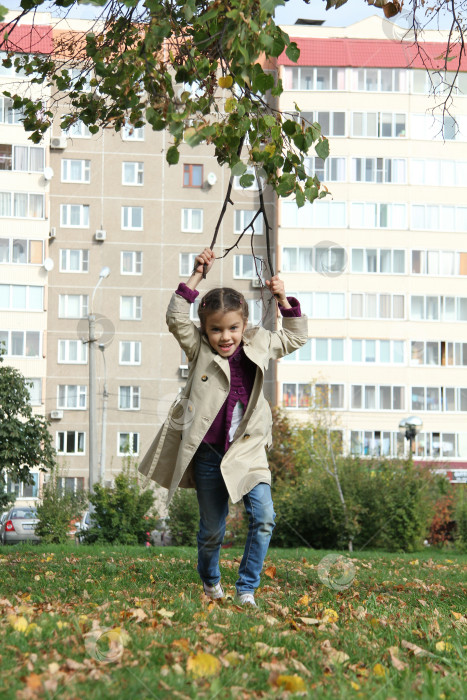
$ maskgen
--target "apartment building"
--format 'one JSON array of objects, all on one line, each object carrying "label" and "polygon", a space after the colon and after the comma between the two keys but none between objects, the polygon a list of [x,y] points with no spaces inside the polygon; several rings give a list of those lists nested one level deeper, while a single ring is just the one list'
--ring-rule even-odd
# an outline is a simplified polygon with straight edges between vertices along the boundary
[{"label": "apartment building", "polygon": [[[60,463],[66,471],[66,487],[74,489],[87,486],[89,471],[89,411],[88,314],[96,315],[97,347],[97,407],[99,472],[103,482],[110,482],[129,456],[137,463],[149,446],[187,376],[187,360],[166,328],[165,311],[173,290],[190,276],[196,254],[210,244],[226,193],[230,172],[218,166],[208,146],[182,146],[179,166],[168,166],[164,155],[171,144],[169,134],[129,126],[120,133],[105,129],[93,136],[83,123],[77,123],[65,134],[61,132],[57,121],[51,136],[50,161],[52,167],[49,254],[54,263],[49,282],[46,414],[50,417]],[[273,306],[262,304],[251,249],[252,234],[255,254],[260,258],[267,257],[263,222],[259,219],[226,259],[218,261],[199,291],[222,285],[240,289],[248,299],[251,323],[274,323]],[[234,243],[258,210],[258,183],[244,191],[236,180],[230,205],[221,226],[215,251],[219,255]],[[269,220],[275,227],[275,206],[271,194],[265,191]],[[83,32],[87,24],[77,20],[67,23],[72,31]],[[267,381],[268,395],[273,396],[273,371]],[[108,277],[100,279],[102,268],[109,268]],[[193,320],[197,321],[197,303],[192,308]],[[59,108],[66,113],[66,98]],[[262,319],[269,308],[269,318]]]},{"label": "apartment building", "polygon": [[[30,395],[34,413],[44,416],[46,396],[47,318],[48,277],[52,262],[48,259],[50,170],[49,159],[49,135],[45,136],[41,144],[35,145],[28,139],[21,122],[21,113],[13,107],[12,99],[0,95],[0,343],[4,351],[4,362],[18,369],[31,384]],[[50,53],[52,49],[51,27],[44,25],[36,28],[33,34],[21,26],[10,34],[9,47],[19,52],[31,52]],[[15,73],[14,69],[0,65],[0,92],[22,93],[27,90],[34,95],[40,94],[38,86],[31,85],[26,77]],[[33,502],[38,494],[40,473],[33,472],[33,484],[15,484],[8,480],[6,488],[23,502]]]},{"label": "apartment building", "polygon": [[467,463],[467,241],[467,64],[464,58],[453,88],[449,111],[443,118],[442,103],[454,74],[438,73],[447,38],[443,32],[424,32],[423,52],[433,67],[428,75],[413,44],[400,42],[393,24],[375,16],[346,28],[295,25],[284,28],[302,50],[297,66],[283,56],[277,61],[285,89],[279,107],[299,119],[319,122],[330,141],[331,155],[325,163],[310,153],[309,166],[328,187],[332,195],[298,210],[293,201],[281,201],[278,212],[278,267],[289,289],[294,289],[310,319],[308,345],[278,364],[277,403],[304,421],[318,396],[332,410],[345,450],[353,454],[396,456],[409,448],[398,427],[400,420],[414,414],[424,422],[415,444],[415,457],[449,467],[452,480],[465,479]]}]

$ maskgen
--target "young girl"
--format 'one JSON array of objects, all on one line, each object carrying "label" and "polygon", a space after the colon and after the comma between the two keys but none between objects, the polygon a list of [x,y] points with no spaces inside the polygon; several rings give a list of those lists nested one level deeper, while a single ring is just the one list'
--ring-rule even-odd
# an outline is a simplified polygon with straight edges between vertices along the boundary
[{"label": "young girl", "polygon": [[264,373],[271,359],[277,359],[296,350],[307,342],[307,318],[301,315],[298,301],[285,295],[283,282],[276,276],[265,283],[278,301],[283,320],[282,329],[272,332],[257,327],[247,330],[248,306],[242,294],[230,288],[217,288],[206,293],[199,306],[200,329],[191,321],[189,315],[190,305],[198,295],[196,288],[202,279],[204,264],[210,271],[216,255],[208,248],[196,257],[194,272],[186,284],[181,283],[170,301],[167,313],[167,326],[189,358],[189,374],[187,384],[170,409],[169,415],[139,467],[140,472],[169,490],[169,502],[177,486],[196,489],[200,513],[198,540],[198,570],[206,595],[214,599],[225,596],[220,581],[219,554],[225,531],[229,496],[233,503],[242,499],[249,518],[249,530],[236,584],[238,603],[256,606],[254,594],[260,582],[260,574],[274,526],[274,512],[270,489],[271,478],[265,450],[271,445],[272,413],[263,394]]}]

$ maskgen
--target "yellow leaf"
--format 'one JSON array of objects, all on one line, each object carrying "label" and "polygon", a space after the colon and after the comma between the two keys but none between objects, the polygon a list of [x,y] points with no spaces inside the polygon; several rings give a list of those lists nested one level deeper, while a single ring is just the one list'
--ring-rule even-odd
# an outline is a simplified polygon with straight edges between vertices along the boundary
[{"label": "yellow leaf", "polygon": [[452,611],[452,614],[456,620],[459,620],[462,616],[462,614],[458,612]]},{"label": "yellow leaf", "polygon": [[34,578],[35,581],[40,581],[40,575],[35,575]]},{"label": "yellow leaf", "polygon": [[173,611],[169,611],[164,608],[162,608],[157,611],[158,616],[159,615],[165,618],[170,618],[174,616],[175,612]]},{"label": "yellow leaf", "polygon": [[435,644],[436,651],[450,651],[453,649],[453,645],[448,642],[440,641]]},{"label": "yellow leaf", "polygon": [[232,666],[237,666],[240,662],[241,658],[239,653],[234,650],[233,650],[227,653],[223,658]]},{"label": "yellow leaf", "polygon": [[333,623],[337,622],[338,618],[339,617],[337,612],[336,611],[332,609],[326,608],[324,611],[323,616],[323,620],[327,622],[331,622]]},{"label": "yellow leaf", "polygon": [[358,690],[360,689],[360,685],[357,683],[353,681],[351,681],[351,685],[354,690]]},{"label": "yellow leaf", "polygon": [[308,594],[304,594],[297,602],[297,605],[306,606],[310,603],[309,602],[310,598],[309,598]]},{"label": "yellow leaf", "polygon": [[275,154],[276,148],[274,144],[267,144],[269,145],[265,146],[264,150],[270,154],[271,156]]},{"label": "yellow leaf", "polygon": [[208,653],[200,652],[193,656],[189,656],[187,663],[187,670],[194,676],[199,678],[204,677],[217,675],[221,669],[221,664],[218,658]]},{"label": "yellow leaf", "polygon": [[19,616],[12,614],[7,617],[9,623],[15,631],[21,632],[25,632],[28,627],[28,622],[25,617]]},{"label": "yellow leaf", "polygon": [[60,669],[60,667],[58,663],[56,662],[52,662],[48,664],[48,670],[51,675],[55,675]]},{"label": "yellow leaf", "polygon": [[236,107],[237,101],[235,98],[231,97],[226,100],[225,103],[224,109],[226,113],[230,113],[230,112],[234,111],[235,107]]},{"label": "yellow leaf", "polygon": [[274,578],[276,574],[276,568],[273,564],[265,569],[264,574],[270,578]]},{"label": "yellow leaf", "polygon": [[32,622],[34,623],[29,623],[26,630],[25,629],[26,634],[28,634],[32,632],[36,629],[38,629],[40,630],[39,626],[36,623]]},{"label": "yellow leaf", "polygon": [[69,627],[69,623],[68,622],[59,620],[58,622],[57,620],[57,625],[58,629],[61,629]]},{"label": "yellow leaf", "polygon": [[295,675],[279,675],[276,680],[276,685],[279,687],[284,687],[288,691],[293,693],[298,692],[304,692],[306,688],[304,680],[298,675],[294,674]]},{"label": "yellow leaf", "polygon": [[382,664],[378,663],[373,667],[373,672],[375,676],[379,677],[384,678],[386,674],[386,670]]},{"label": "yellow leaf", "polygon": [[229,88],[232,86],[233,82],[233,77],[229,75],[230,76],[222,76],[218,79],[218,83],[219,87],[224,88]]},{"label": "yellow leaf", "polygon": [[321,622],[321,620],[314,618],[305,617],[301,617],[298,619],[304,623],[304,624],[309,625],[319,625]]},{"label": "yellow leaf", "polygon": [[419,560],[417,559],[410,561],[409,564],[414,566],[418,566],[419,564]]}]

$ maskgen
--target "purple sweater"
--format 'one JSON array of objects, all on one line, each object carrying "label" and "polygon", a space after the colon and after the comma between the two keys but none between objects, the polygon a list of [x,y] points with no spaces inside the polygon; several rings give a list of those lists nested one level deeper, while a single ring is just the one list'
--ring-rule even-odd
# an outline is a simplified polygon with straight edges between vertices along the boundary
[{"label": "purple sweater", "polygon": [[[229,444],[229,434],[234,408],[238,401],[242,403],[245,411],[247,406],[253,386],[256,373],[256,366],[246,355],[241,344],[232,355],[227,358],[229,363],[231,377],[229,394],[219,412],[204,437],[203,442],[216,445],[227,451]],[[288,309],[278,304],[283,317],[301,317],[300,303],[293,297],[287,297],[292,308]],[[175,292],[192,304],[199,293],[195,290],[190,289],[186,284],[181,283]]]}]

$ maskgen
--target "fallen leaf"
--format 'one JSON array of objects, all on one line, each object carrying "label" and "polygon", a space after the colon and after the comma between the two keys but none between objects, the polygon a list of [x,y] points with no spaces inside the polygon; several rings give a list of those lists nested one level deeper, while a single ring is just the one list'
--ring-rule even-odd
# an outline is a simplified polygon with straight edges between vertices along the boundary
[{"label": "fallen leaf", "polygon": [[147,618],[148,616],[142,608],[134,608],[129,611],[131,615],[130,619],[134,620],[137,622],[139,622]]},{"label": "fallen leaf", "polygon": [[264,656],[268,654],[273,655],[284,653],[284,649],[280,647],[272,647],[262,642],[255,642],[255,646],[260,656]]},{"label": "fallen leaf", "polygon": [[304,617],[297,618],[307,625],[317,625],[321,624],[322,621],[318,619],[314,618]]},{"label": "fallen leaf", "polygon": [[176,612],[167,610],[164,608],[160,608],[162,609],[157,610],[157,614],[162,617],[165,618],[171,618],[176,614],[174,613]]},{"label": "fallen leaf", "polygon": [[190,656],[187,661],[187,671],[191,673],[194,676],[199,678],[217,675],[221,669],[221,664],[218,658],[209,653],[199,652],[194,656]]},{"label": "fallen leaf", "polygon": [[16,614],[12,614],[7,616],[8,621],[15,631],[21,632],[25,632],[28,627],[28,622],[25,617],[14,615]]},{"label": "fallen leaf", "polygon": [[352,688],[355,690],[360,690],[360,685],[357,683],[353,681],[350,682]]},{"label": "fallen leaf", "polygon": [[303,606],[307,606],[309,603],[310,599],[307,593],[300,598],[297,601],[297,605]]},{"label": "fallen leaf", "polygon": [[398,657],[399,648],[395,646],[388,647],[388,649],[392,665],[397,670],[401,671],[408,667],[408,664],[400,660]]},{"label": "fallen leaf", "polygon": [[325,640],[321,645],[322,650],[326,656],[326,662],[332,664],[341,664],[346,662],[349,658],[348,654],[339,650],[334,649],[331,645],[329,640]]},{"label": "fallen leaf", "polygon": [[453,647],[452,643],[442,641],[438,641],[435,646],[436,650],[439,651],[452,651]]},{"label": "fallen leaf", "polygon": [[40,690],[42,687],[42,682],[41,678],[38,674],[34,673],[32,673],[27,677],[26,678],[26,683],[27,687],[31,690],[36,691]]},{"label": "fallen leaf", "polygon": [[276,576],[276,567],[275,565],[271,565],[265,569],[264,572],[265,575],[272,579]]},{"label": "fallen leaf", "polygon": [[382,664],[378,663],[373,667],[373,674],[378,677],[384,678],[386,674],[386,670]]},{"label": "fallen leaf", "polygon": [[327,607],[324,611],[323,616],[323,621],[334,623],[337,622],[339,617],[337,612],[335,610],[328,608]]},{"label": "fallen leaf", "polygon": [[304,680],[300,676],[296,675],[279,675],[276,680],[275,683],[278,687],[282,687],[289,691],[293,693],[301,692],[305,692],[306,688]]},{"label": "fallen leaf", "polygon": [[415,656],[423,656],[421,655],[434,656],[431,653],[416,645],[405,640],[402,640],[401,645],[404,648],[408,649],[408,650],[413,652]]},{"label": "fallen leaf", "polygon": [[48,664],[48,669],[49,673],[53,675],[57,673],[59,671],[60,667],[58,663],[56,662],[52,662]]},{"label": "fallen leaf", "polygon": [[311,673],[302,662],[294,658],[290,658],[289,661],[296,671],[299,671],[308,677],[311,677]]}]

